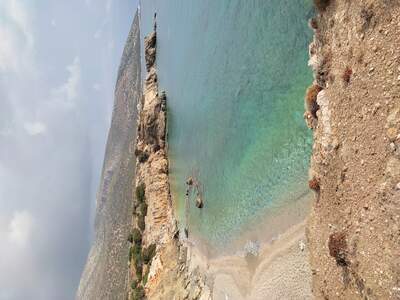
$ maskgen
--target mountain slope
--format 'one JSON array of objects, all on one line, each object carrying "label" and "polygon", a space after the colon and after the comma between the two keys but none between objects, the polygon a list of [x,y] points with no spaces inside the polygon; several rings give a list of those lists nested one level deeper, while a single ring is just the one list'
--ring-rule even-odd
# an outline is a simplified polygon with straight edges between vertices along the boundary
[{"label": "mountain slope", "polygon": [[333,1],[317,1],[321,4],[319,16],[310,23],[315,30],[314,41],[310,47],[311,64],[315,72],[315,82],[321,90],[316,97],[319,109],[312,125],[314,129],[314,142],[310,185],[317,193],[308,228],[309,246],[313,271],[313,290],[317,299],[400,299],[400,233],[399,228],[400,216],[400,56],[400,6],[398,1],[384,0],[349,1],[337,0]]},{"label": "mountain slope", "polygon": [[137,104],[141,96],[140,42],[140,34],[138,13],[136,13],[122,57],[115,92],[115,99],[111,125],[108,137],[104,162],[97,199],[95,227],[96,235],[82,276],[77,294],[77,299],[125,299],[128,275],[127,267],[129,246],[127,240],[132,218],[135,171],[136,158],[134,152],[136,136]]}]

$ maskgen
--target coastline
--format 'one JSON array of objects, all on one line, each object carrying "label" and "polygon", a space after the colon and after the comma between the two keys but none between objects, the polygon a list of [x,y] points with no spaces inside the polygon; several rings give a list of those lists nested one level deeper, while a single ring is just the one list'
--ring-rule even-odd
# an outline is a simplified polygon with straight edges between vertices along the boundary
[{"label": "coastline", "polygon": [[309,190],[296,198],[285,202],[278,207],[272,207],[250,221],[238,232],[234,240],[224,245],[223,249],[212,245],[204,238],[195,233],[189,232],[189,239],[180,238],[185,242],[198,248],[202,255],[210,259],[217,258],[221,256],[238,255],[244,256],[246,244],[253,243],[261,245],[270,244],[279,239],[281,235],[297,224],[301,223],[310,215],[314,195]]},{"label": "coastline", "polygon": [[130,298],[134,299],[146,296],[151,299],[263,299],[311,299],[311,271],[308,261],[308,252],[305,240],[305,229],[306,217],[310,211],[312,193],[306,193],[297,198],[295,193],[282,193],[282,206],[272,207],[269,212],[256,214],[250,223],[238,234],[233,242],[216,250],[211,248],[205,240],[189,231],[189,239],[184,238],[184,230],[178,230],[176,220],[177,213],[174,209],[177,203],[172,195],[170,186],[168,146],[167,141],[167,95],[159,90],[156,65],[157,35],[155,22],[154,29],[145,39],[145,58],[147,74],[145,79],[143,97],[139,105],[138,134],[135,151],[137,155],[136,172],[136,202],[133,217],[133,229],[131,241],[129,270],[131,286]]},{"label": "coastline", "polygon": [[[312,193],[308,193],[284,206],[263,216],[262,222],[255,225],[253,221],[249,226],[251,230],[247,229],[229,248],[219,254],[211,253],[202,240],[184,240],[183,244],[188,248],[188,268],[194,272],[197,268],[206,278],[206,282],[210,288],[214,299],[259,299],[286,299],[291,298],[312,299],[311,284],[312,277],[309,262],[309,256],[305,233],[307,217],[310,212],[311,202],[313,197]],[[257,252],[254,256],[244,249],[248,241],[257,241]]]}]

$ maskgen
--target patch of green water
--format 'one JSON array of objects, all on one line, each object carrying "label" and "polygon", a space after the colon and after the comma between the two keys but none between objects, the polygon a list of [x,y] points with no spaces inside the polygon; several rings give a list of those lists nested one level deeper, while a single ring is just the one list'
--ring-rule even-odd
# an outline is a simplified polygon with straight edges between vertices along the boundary
[{"label": "patch of green water", "polygon": [[188,176],[195,175],[201,184],[205,205],[202,210],[197,209],[192,202],[189,213],[189,229],[215,246],[226,245],[251,220],[294,199],[306,190],[308,164],[311,151],[311,132],[306,128],[303,118],[303,97],[305,89],[312,81],[311,73],[307,67],[308,47],[312,34],[307,25],[307,20],[313,14],[311,1],[289,0],[214,0],[196,1],[174,0],[146,0],[141,3],[143,33],[151,31],[153,13],[157,10],[158,28],[158,43],[157,64],[161,88],[166,90],[168,98],[169,151],[171,184],[180,221],[184,222],[185,182]]}]

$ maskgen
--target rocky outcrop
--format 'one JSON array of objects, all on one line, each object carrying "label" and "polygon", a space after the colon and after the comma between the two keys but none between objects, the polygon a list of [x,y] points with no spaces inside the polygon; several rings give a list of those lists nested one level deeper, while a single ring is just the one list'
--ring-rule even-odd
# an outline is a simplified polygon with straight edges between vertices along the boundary
[{"label": "rocky outcrop", "polygon": [[95,236],[80,283],[76,298],[84,300],[115,299],[125,299],[128,280],[128,274],[126,268],[129,246],[127,239],[130,229],[136,161],[134,150],[136,138],[137,104],[141,98],[140,35],[138,14],[136,13],[130,33],[121,60],[115,92],[115,99],[110,130],[108,137],[104,162],[97,199],[95,226]]},{"label": "rocky outcrop", "polygon": [[316,100],[319,108],[312,120],[310,127],[314,128],[314,143],[310,174],[310,185],[315,191],[315,199],[308,227],[308,237],[313,273],[313,291],[317,299],[400,299],[400,191],[398,187],[400,182],[400,57],[400,6],[398,1],[353,1],[338,0],[334,1],[316,1],[325,5],[310,23],[315,31],[314,40],[310,47],[310,64],[314,72],[315,82],[320,88]]},{"label": "rocky outcrop", "polygon": [[[129,299],[141,299],[145,297],[149,299],[201,299],[207,299],[207,289],[200,274],[189,271],[189,266],[186,247],[179,241],[179,234],[174,215],[169,182],[167,148],[166,105],[167,97],[165,92],[159,93],[156,68],[156,33],[155,31],[145,38],[145,54],[146,68],[148,72],[144,84],[144,90],[142,99],[138,106],[139,113],[138,126],[138,133],[135,152],[137,156],[136,169],[136,196],[134,202],[134,208],[130,256],[130,284]],[[148,254],[150,248],[155,249],[154,253]]]},{"label": "rocky outcrop", "polygon": [[153,31],[151,34],[146,37],[145,38],[145,53],[146,69],[149,73],[151,69],[154,65],[156,57],[156,40],[157,38],[156,31]]}]

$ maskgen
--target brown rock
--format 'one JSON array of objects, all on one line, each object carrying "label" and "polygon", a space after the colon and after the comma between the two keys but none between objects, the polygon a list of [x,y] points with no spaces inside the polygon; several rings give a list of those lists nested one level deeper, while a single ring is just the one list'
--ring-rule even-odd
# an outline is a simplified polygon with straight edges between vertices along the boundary
[{"label": "brown rock", "polygon": [[153,32],[146,37],[145,38],[144,43],[145,53],[146,69],[149,73],[151,67],[154,65],[156,58],[156,39],[157,41],[156,33],[154,30]]},{"label": "brown rock", "polygon": [[348,262],[346,257],[347,253],[347,249],[346,234],[343,232],[338,232],[331,234],[329,237],[328,245],[329,251],[330,256],[334,257],[336,261],[336,263],[340,266],[347,266]]},{"label": "brown rock", "polygon": [[396,140],[397,136],[397,129],[393,127],[390,127],[387,131],[387,135],[390,141],[393,142]]},{"label": "brown rock", "polygon": [[203,208],[204,204],[202,199],[199,195],[196,199],[196,202],[195,203],[197,208],[201,208],[199,209]]}]

